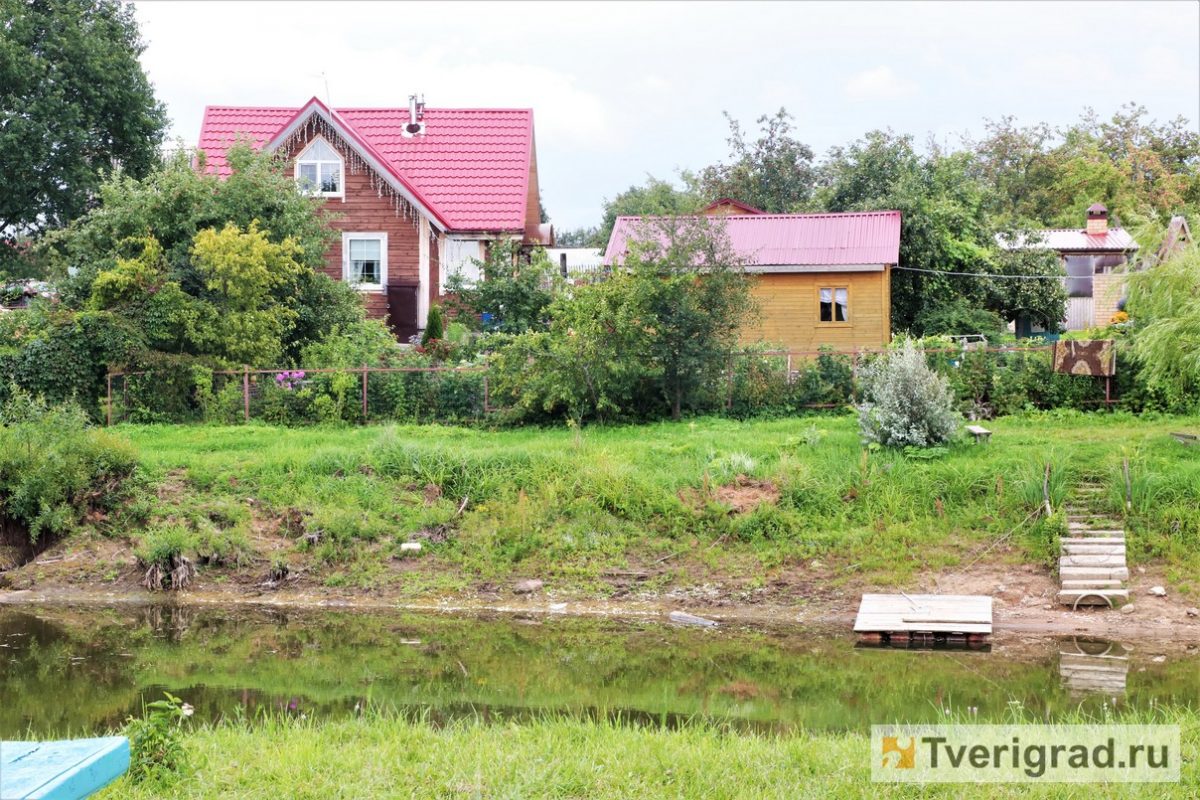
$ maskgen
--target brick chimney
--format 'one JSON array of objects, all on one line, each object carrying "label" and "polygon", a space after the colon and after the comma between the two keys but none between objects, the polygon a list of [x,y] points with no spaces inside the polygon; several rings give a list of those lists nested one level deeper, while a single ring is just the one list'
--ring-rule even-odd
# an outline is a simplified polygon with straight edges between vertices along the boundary
[{"label": "brick chimney", "polygon": [[1100,203],[1096,203],[1087,208],[1087,213],[1086,234],[1101,236],[1106,235],[1108,230],[1108,211],[1106,207]]}]

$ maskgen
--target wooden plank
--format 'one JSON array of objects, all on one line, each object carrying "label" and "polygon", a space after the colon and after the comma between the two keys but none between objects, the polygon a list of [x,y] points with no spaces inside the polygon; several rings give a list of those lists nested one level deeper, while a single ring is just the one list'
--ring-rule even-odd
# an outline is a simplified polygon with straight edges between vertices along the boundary
[{"label": "wooden plank", "polygon": [[899,632],[992,633],[992,598],[988,596],[940,595],[903,595],[863,594],[854,628],[858,632]]},{"label": "wooden plank", "polygon": [[11,800],[74,800],[92,795],[128,770],[130,756],[129,741],[124,737],[104,737],[100,738],[46,742],[0,742],[0,797]]}]

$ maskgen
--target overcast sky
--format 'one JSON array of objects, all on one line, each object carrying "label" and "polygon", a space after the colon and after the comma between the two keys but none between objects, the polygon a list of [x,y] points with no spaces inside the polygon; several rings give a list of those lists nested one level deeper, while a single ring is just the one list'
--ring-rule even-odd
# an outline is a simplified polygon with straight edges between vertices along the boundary
[{"label": "overcast sky", "polygon": [[1012,115],[1024,122],[1070,123],[1089,105],[1105,116],[1134,99],[1162,120],[1183,114],[1195,129],[1200,113],[1200,5],[1194,0],[1167,2],[1079,2],[507,3],[144,2],[136,8],[148,46],[142,60],[172,119],[172,135],[195,145],[205,104],[300,105],[314,95],[344,106],[404,106],[411,92],[423,92],[430,107],[533,107],[543,204],[559,229],[598,223],[602,201],[650,175],[671,179],[679,168],[698,168],[726,157],[724,109],[746,123],[783,105],[794,115],[799,136],[819,153],[880,126],[954,143],[963,132],[980,133],[983,119]]}]

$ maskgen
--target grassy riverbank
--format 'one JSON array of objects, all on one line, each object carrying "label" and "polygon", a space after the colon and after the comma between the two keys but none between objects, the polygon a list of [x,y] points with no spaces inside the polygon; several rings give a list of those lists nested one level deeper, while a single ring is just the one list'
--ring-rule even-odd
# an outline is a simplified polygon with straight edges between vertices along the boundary
[{"label": "grassy riverbank", "polygon": [[443,727],[385,717],[322,723],[281,721],[259,725],[229,724],[202,729],[185,738],[198,769],[169,788],[134,786],[125,780],[99,796],[105,800],[144,798],[365,798],[369,797],[562,798],[801,798],[956,797],[987,798],[1031,797],[1193,798],[1200,789],[1197,760],[1200,743],[1200,723],[1194,711],[1168,711],[1130,721],[1178,724],[1183,728],[1183,763],[1181,783],[1114,786],[1107,790],[1094,785],[984,786],[881,787],[870,782],[869,737],[863,732],[815,735],[749,735],[695,723],[676,730],[555,718],[519,725],[464,722]]},{"label": "grassy riverbank", "polygon": [[[87,556],[9,576],[16,587],[50,583],[136,586],[131,556],[166,542],[181,544],[200,565],[199,585],[232,587],[269,585],[411,597],[471,591],[503,591],[516,578],[536,577],[568,595],[624,597],[716,583],[735,601],[773,592],[783,600],[846,581],[901,585],[917,572],[962,566],[1013,529],[986,557],[1016,563],[1053,564],[1059,520],[1022,524],[1042,503],[1043,467],[1051,463],[1051,500],[1059,508],[1073,483],[1089,478],[1108,487],[1103,501],[1115,516],[1124,514],[1123,458],[1131,463],[1130,560],[1161,565],[1168,581],[1183,593],[1200,591],[1194,577],[1200,562],[1200,449],[1178,445],[1168,433],[1200,428],[1200,420],[1102,414],[1059,413],[995,420],[991,445],[959,444],[936,456],[863,448],[852,417],[814,417],[739,422],[721,419],[612,428],[485,430],[430,426],[286,429],[263,426],[120,426],[114,430],[136,446],[146,487],[119,513],[92,523],[75,545]],[[401,551],[400,544],[421,541],[419,555]]]}]

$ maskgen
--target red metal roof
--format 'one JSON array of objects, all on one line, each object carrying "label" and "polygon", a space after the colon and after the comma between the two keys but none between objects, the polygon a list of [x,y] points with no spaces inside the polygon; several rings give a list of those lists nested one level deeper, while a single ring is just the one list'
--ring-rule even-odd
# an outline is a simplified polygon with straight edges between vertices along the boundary
[{"label": "red metal roof", "polygon": [[[452,230],[524,231],[533,142],[533,114],[531,109],[424,109],[425,134],[409,138],[401,134],[409,119],[408,108],[382,109],[346,108],[331,111],[336,121],[377,158]],[[225,156],[230,145],[243,136],[255,147],[265,146],[310,105],[326,107],[315,99],[302,108],[207,106],[198,145],[205,154],[207,170],[223,176],[231,172]]]},{"label": "red metal roof", "polygon": [[[750,267],[793,266],[802,272],[807,267],[894,265],[898,263],[901,217],[900,211],[874,211],[858,213],[729,215],[705,218],[711,225],[723,227],[733,249]],[[605,252],[605,264],[612,264],[624,255],[629,240],[638,238],[639,226],[646,217],[618,217]]]},{"label": "red metal roof", "polygon": [[766,212],[761,209],[751,206],[741,201],[728,197],[721,197],[705,206],[701,213],[714,210],[724,206],[735,208],[744,213],[753,214],[765,214]]}]

